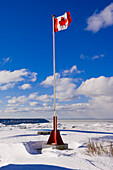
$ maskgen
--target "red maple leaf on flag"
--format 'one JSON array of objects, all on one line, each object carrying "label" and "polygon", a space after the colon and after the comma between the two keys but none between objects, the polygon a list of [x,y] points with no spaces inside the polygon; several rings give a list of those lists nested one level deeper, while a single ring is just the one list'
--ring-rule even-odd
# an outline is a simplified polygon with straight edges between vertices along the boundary
[{"label": "red maple leaf on flag", "polygon": [[60,26],[64,26],[67,22],[67,21],[68,20],[63,17],[61,17],[61,21],[59,21]]}]

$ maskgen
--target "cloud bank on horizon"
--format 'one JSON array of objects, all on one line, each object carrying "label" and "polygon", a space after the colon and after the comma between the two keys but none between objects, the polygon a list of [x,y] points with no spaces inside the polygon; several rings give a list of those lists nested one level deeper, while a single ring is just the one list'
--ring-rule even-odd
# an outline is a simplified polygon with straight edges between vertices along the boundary
[{"label": "cloud bank on horizon", "polygon": [[[105,117],[109,118],[112,116],[113,94],[113,77],[106,77],[102,76],[95,78],[91,78],[85,81],[75,78],[65,77],[64,75],[62,78],[60,73],[56,73],[56,87],[57,107],[57,111],[58,113],[62,112],[62,116],[67,117],[75,117],[79,115],[79,117],[87,117],[100,118],[102,113]],[[40,116],[44,116],[48,117],[49,113],[53,112],[53,94],[48,94],[48,93],[40,95],[38,92],[32,92],[34,93],[29,93],[29,95],[24,95],[16,97],[16,96],[11,97],[11,96],[6,97],[7,99],[7,103],[3,110],[0,110],[0,114],[5,116],[6,115],[14,115],[16,114],[21,117],[20,114],[22,113],[26,115],[27,112],[28,116],[37,115],[38,112]],[[27,69],[24,69],[20,70],[16,70],[13,72],[8,71],[10,72],[7,73],[12,75],[5,81],[1,79],[1,84],[4,83],[13,83],[13,84],[23,80],[28,77],[28,73],[31,74],[30,77],[30,81],[34,82],[34,77],[36,80],[36,73],[31,73],[26,70]],[[45,80],[40,83],[41,88],[48,90],[48,88],[52,87],[51,90],[53,87],[53,76],[48,76]],[[18,88],[22,89],[23,90],[29,89],[29,84],[24,84]],[[82,102],[82,100],[81,100],[83,96],[87,99],[87,102]],[[78,82],[80,83],[81,82],[80,86],[77,86]],[[17,77],[17,73],[19,72],[18,76]],[[16,74],[12,74],[10,73],[15,73]],[[75,66],[71,66],[73,67],[70,70]],[[40,115],[41,112],[42,115]],[[76,116],[75,115],[76,112]]]}]

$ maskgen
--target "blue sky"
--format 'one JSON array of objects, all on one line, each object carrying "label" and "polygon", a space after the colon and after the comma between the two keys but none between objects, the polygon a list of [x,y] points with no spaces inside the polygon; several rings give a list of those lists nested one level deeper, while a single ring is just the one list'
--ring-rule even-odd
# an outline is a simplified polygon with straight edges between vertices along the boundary
[{"label": "blue sky", "polygon": [[113,111],[112,107],[113,103],[113,46],[112,48],[113,40],[113,3],[109,0],[91,0],[81,0],[77,1],[73,0],[69,1],[59,0],[55,2],[51,0],[46,1],[38,0],[16,0],[18,1],[10,0],[0,1],[0,79],[0,117],[44,117],[49,118],[53,116],[53,67],[52,44],[52,17],[53,13],[57,17],[64,14],[66,12],[70,11],[72,19],[72,22],[67,30],[61,31],[55,33],[56,51],[56,84],[57,106],[57,116],[63,118],[113,118]]}]

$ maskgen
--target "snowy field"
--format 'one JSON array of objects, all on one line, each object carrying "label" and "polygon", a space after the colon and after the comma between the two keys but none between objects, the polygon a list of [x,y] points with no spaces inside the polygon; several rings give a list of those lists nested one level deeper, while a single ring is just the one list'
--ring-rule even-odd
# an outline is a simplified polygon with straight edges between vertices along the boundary
[{"label": "snowy field", "polygon": [[40,149],[42,145],[46,143],[50,135],[37,135],[37,131],[44,130],[52,130],[52,123],[29,124],[11,125],[5,126],[7,125],[0,124],[0,169],[20,169],[22,170],[29,169],[58,170],[56,169],[63,170],[69,169],[82,170],[113,170],[113,157],[104,155],[100,156],[95,155],[89,156],[85,154],[86,146],[89,139],[100,140],[107,144],[109,141],[113,141],[113,121],[68,121],[64,121],[58,120],[58,129],[62,132],[60,132],[63,139],[64,143],[68,143],[69,150],[58,150],[50,148]]}]

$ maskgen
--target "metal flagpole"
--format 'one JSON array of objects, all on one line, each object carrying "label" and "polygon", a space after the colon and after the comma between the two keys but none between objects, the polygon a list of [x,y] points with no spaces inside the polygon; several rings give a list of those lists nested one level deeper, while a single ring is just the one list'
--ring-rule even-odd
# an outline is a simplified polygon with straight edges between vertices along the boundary
[{"label": "metal flagpole", "polygon": [[52,15],[53,21],[53,65],[54,79],[54,117],[53,124],[55,132],[55,144],[57,144],[57,135],[56,137],[57,133],[57,123],[56,110],[56,89],[55,76],[55,38],[54,25],[54,21],[55,15]]},{"label": "metal flagpole", "polygon": [[53,64],[54,78],[54,116],[56,116],[56,90],[55,77],[55,39],[54,26],[54,19],[55,15],[52,15],[53,21]]}]

